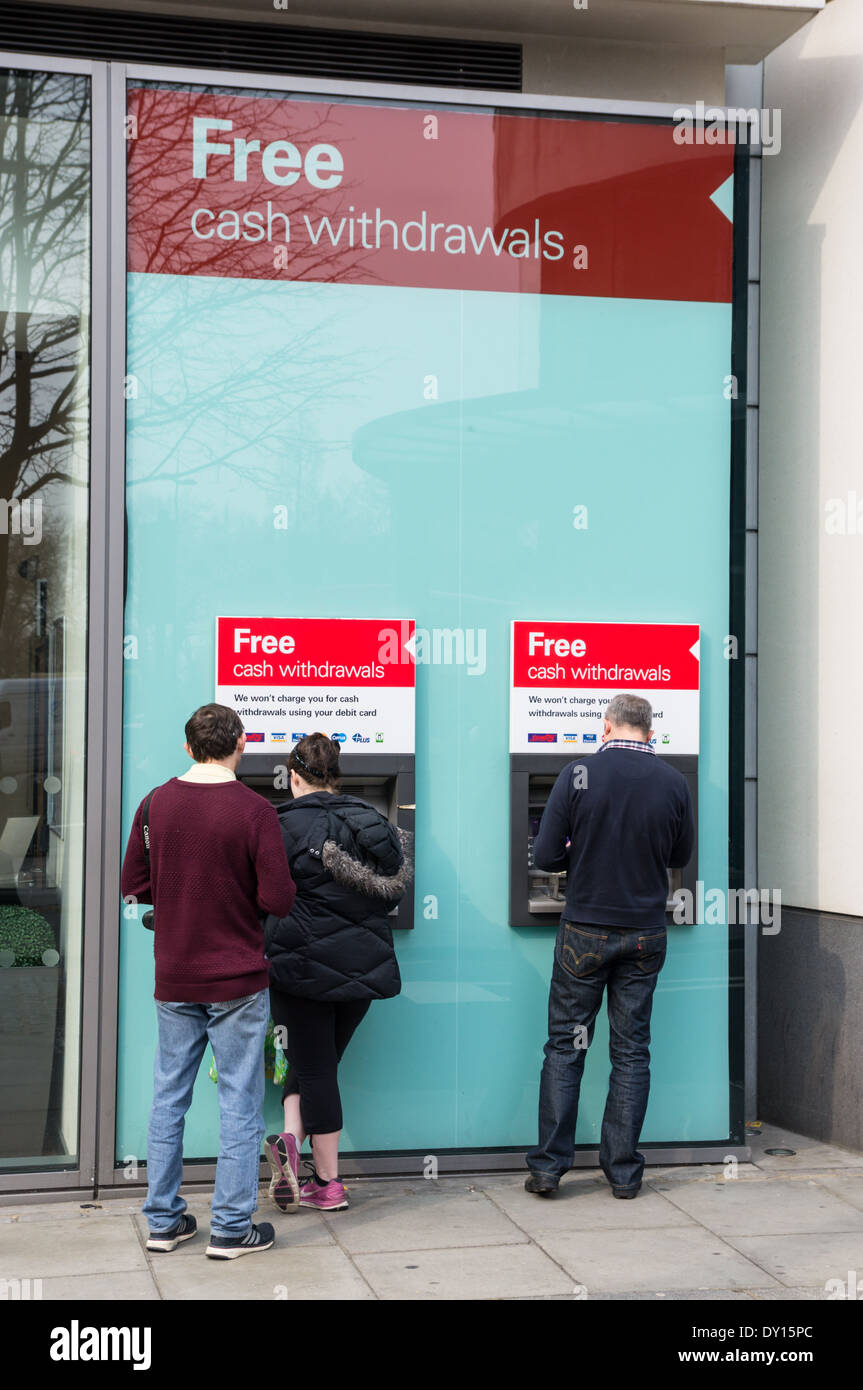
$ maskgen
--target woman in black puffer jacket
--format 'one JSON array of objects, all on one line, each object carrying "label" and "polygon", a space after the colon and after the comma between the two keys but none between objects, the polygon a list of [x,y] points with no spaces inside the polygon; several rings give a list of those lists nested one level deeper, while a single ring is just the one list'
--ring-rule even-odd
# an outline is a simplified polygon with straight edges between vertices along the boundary
[{"label": "woman in black puffer jacket", "polygon": [[[267,1137],[265,1149],[273,1174],[269,1192],[282,1210],[296,1210],[300,1205],[331,1211],[349,1205],[338,1175],[338,1143],[343,1121],[336,1069],[350,1039],[373,1000],[398,995],[401,983],[388,916],[410,885],[412,874],[407,837],[365,801],[339,793],[338,745],[318,732],[296,743],[289,758],[292,800],[279,808],[280,825],[297,893],[291,913],[283,919],[267,918],[265,932],[270,968],[270,998],[273,1023],[286,1032],[289,1071],[283,1091],[285,1132]],[[299,1151],[307,1134],[313,1146],[312,1177],[299,1182]]]}]

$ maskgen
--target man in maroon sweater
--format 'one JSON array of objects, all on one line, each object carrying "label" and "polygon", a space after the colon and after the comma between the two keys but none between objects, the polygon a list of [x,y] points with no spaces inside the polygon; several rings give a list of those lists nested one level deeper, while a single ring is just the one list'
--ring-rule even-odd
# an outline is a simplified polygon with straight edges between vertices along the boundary
[{"label": "man in maroon sweater", "polygon": [[120,879],[124,900],[153,904],[158,1040],[147,1155],[148,1195],[143,1209],[149,1224],[148,1250],[170,1251],[196,1234],[196,1224],[181,1196],[183,1123],[208,1038],[216,1060],[220,1114],[220,1149],[212,1207],[209,1257],[227,1259],[269,1248],[275,1239],[272,1225],[251,1223],[257,1204],[260,1148],[265,1130],[262,1114],[264,1090],[263,1049],[269,1012],[268,975],[261,916],[289,914],[296,893],[274,807],[235,777],[246,742],[239,716],[229,708],[212,703],[195,712],[186,724],[186,752],[195,760],[192,769],[154,789],[148,811],[149,853],[143,839],[143,802],[136,811]]}]

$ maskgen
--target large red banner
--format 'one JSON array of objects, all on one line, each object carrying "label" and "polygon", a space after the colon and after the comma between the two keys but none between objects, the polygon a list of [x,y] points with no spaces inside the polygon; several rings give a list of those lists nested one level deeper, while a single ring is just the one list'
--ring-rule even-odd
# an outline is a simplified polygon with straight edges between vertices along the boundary
[{"label": "large red banner", "polygon": [[128,269],[135,272],[670,300],[731,302],[732,223],[710,197],[733,171],[733,145],[678,145],[671,124],[400,107],[298,98],[172,91],[149,87],[130,90]]}]

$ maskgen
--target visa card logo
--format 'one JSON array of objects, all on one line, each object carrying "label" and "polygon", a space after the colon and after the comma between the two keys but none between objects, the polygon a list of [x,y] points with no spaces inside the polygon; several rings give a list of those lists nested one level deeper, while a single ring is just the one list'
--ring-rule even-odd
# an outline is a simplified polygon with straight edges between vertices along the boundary
[{"label": "visa card logo", "polygon": [[262,732],[250,732],[246,731],[245,737],[247,743],[263,743],[265,740],[265,734]]},{"label": "visa card logo", "polygon": [[286,742],[286,733],[282,732],[271,732],[271,738],[273,742]]},{"label": "visa card logo", "polygon": [[584,734],[583,739],[584,743],[586,744],[590,743],[593,744],[597,743],[598,735],[594,733],[592,734]]},{"label": "visa card logo", "polygon": [[528,743],[557,743],[557,733],[528,733]]},{"label": "visa card logo", "polygon": [[578,742],[579,735],[576,733],[565,733],[563,736],[563,742],[566,744],[572,744]]}]

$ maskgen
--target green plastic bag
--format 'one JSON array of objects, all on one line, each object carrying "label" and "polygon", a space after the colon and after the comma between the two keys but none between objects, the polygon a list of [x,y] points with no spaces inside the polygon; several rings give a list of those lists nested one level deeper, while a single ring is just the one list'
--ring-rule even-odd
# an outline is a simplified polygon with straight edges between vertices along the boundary
[{"label": "green plastic bag", "polygon": [[[270,1017],[267,1027],[264,1050],[264,1064],[265,1076],[279,1086],[283,1085],[288,1069],[287,1059],[279,1043],[276,1041],[273,1022]],[[214,1055],[211,1049],[211,1057],[208,1073],[209,1077],[214,1083],[218,1083],[218,1074]]]}]

